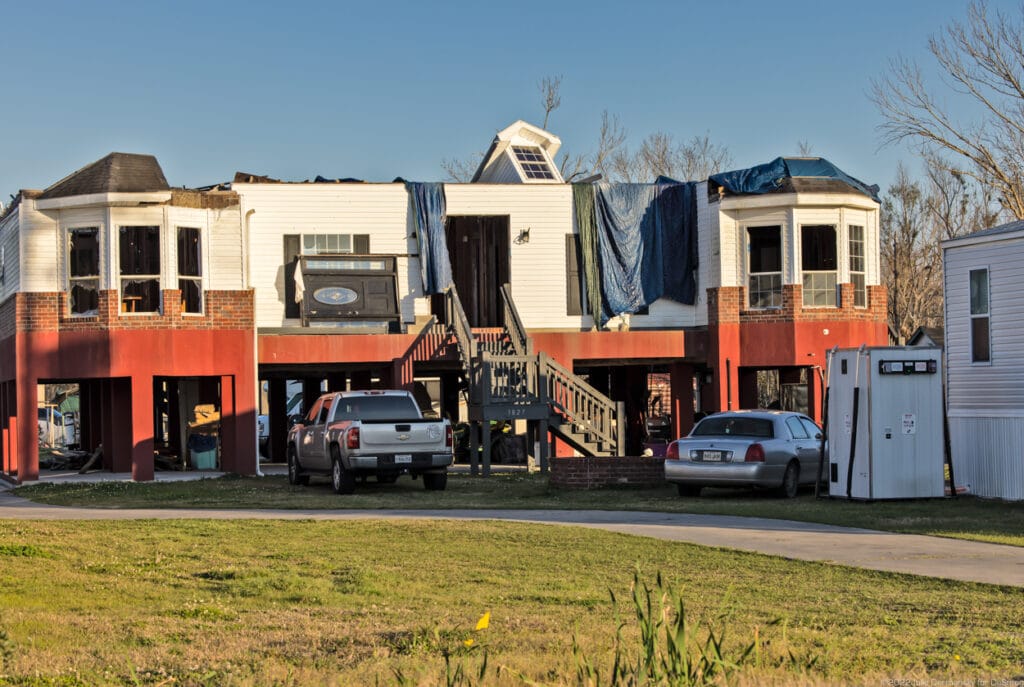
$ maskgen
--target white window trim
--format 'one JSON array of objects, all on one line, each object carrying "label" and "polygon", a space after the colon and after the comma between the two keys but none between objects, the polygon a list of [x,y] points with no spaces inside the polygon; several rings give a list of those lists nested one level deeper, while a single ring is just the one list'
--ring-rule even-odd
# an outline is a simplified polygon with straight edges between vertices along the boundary
[{"label": "white window trim", "polygon": [[[201,307],[199,312],[189,312],[181,311],[181,317],[204,317],[207,312],[206,292],[208,281],[209,263],[207,251],[208,245],[206,226],[199,226],[199,222],[193,224],[183,223],[175,223],[173,234],[173,270],[175,277],[175,283],[180,292],[182,280],[193,281],[199,281]],[[180,229],[195,229],[199,232],[200,244],[200,277],[183,276],[178,273],[178,233]]]},{"label": "white window trim", "polygon": [[[78,225],[80,224],[62,226],[63,259],[63,275],[64,290],[67,295],[67,311],[61,315],[71,318],[92,318],[98,316],[98,310],[84,313],[75,313],[70,310],[70,299],[73,279],[70,274],[70,257],[71,245],[70,238],[72,233],[76,231],[95,229],[97,233],[98,264],[95,278],[96,282],[97,294],[102,290],[102,286],[104,235],[104,228],[101,223]],[[77,278],[76,280],[83,281],[87,278]]]},{"label": "white window trim", "polygon": [[[967,310],[969,326],[967,335],[970,365],[980,367],[989,367],[993,365],[992,317],[992,283],[990,266],[968,268],[967,292]],[[986,288],[987,294],[985,315],[971,313],[971,273],[984,271],[986,275]],[[974,360],[973,328],[973,321],[983,317],[988,321],[988,360]]]},{"label": "white window trim", "polygon": [[[165,223],[161,222],[157,224],[146,224],[130,223],[118,224],[114,233],[114,244],[116,248],[116,259],[110,261],[115,264],[117,298],[118,302],[118,316],[125,317],[163,315],[164,311],[163,295],[164,285],[165,256],[167,255]],[[159,301],[157,310],[147,311],[125,312],[122,307],[123,301],[123,276],[121,272],[120,257],[121,253],[120,246],[122,228],[150,227],[151,226],[158,226],[159,234],[158,243],[161,251],[160,262],[161,274],[151,275],[131,275],[130,279],[150,279],[155,276],[158,283]]]},{"label": "white window trim", "polygon": [[[837,309],[841,306],[838,292],[834,294],[835,303],[831,305],[815,305],[806,303],[806,291],[803,287],[805,282],[805,276],[813,274],[834,274],[837,292],[840,278],[840,268],[842,264],[840,256],[840,225],[834,223],[830,224],[826,222],[801,222],[798,227],[799,234],[794,236],[794,240],[798,261],[797,270],[802,291],[801,298],[801,306],[805,309]],[[836,270],[805,270],[803,264],[803,254],[802,250],[803,240],[803,232],[805,227],[817,227],[820,226],[831,226],[835,232],[836,248]]]},{"label": "white window trim", "polygon": [[[846,254],[850,284],[854,284],[854,296],[853,307],[859,309],[867,309],[870,305],[868,297],[867,280],[867,230],[865,226],[849,223],[846,226],[846,239],[847,249]],[[860,257],[863,261],[862,270],[858,271],[853,270],[852,263],[853,258],[852,247],[853,240],[851,229],[857,226],[861,232],[860,244],[862,253]],[[856,301],[856,285],[852,279],[855,274],[863,277],[864,281],[864,305],[858,305]]]},{"label": "white window trim", "polygon": [[[780,310],[783,306],[782,302],[785,282],[785,223],[775,223],[762,222],[740,224],[741,237],[743,242],[744,268],[744,276],[743,285],[747,290],[747,297],[743,309],[763,311]],[[753,228],[771,228],[776,226],[779,230],[779,254],[780,270],[776,272],[752,272],[750,265],[750,237],[749,230]],[[780,302],[779,306],[755,306],[751,303],[750,282],[754,275],[765,276],[778,275],[780,284],[779,294]]]}]

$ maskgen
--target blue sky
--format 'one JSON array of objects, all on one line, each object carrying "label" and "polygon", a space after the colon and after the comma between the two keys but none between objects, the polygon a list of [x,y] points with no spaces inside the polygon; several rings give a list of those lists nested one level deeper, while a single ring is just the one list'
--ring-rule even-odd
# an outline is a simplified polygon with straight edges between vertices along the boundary
[{"label": "blue sky", "polygon": [[[4,102],[0,109],[0,201],[22,188],[44,188],[74,170],[113,151],[155,154],[172,186],[196,186],[230,180],[236,170],[300,181],[314,176],[443,180],[442,158],[465,158],[485,148],[496,131],[520,118],[540,124],[542,116],[537,84],[544,75],[562,75],[562,105],[548,124],[567,150],[585,152],[594,148],[603,109],[619,116],[634,144],[658,129],[682,139],[706,133],[729,149],[737,168],[796,153],[801,140],[855,177],[887,187],[899,160],[914,161],[907,148],[880,148],[879,115],[867,97],[872,82],[898,54],[925,61],[927,37],[966,13],[966,1],[774,2],[403,2],[385,2],[5,3],[1,16],[4,26]],[[1016,3],[1000,0],[989,5],[1014,10]]]}]

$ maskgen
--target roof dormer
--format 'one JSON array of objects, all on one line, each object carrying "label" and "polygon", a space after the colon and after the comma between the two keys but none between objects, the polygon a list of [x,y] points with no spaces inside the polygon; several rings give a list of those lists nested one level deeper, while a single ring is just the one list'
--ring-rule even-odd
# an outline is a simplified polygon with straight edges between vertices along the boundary
[{"label": "roof dormer", "polygon": [[522,120],[518,120],[497,134],[471,181],[483,183],[565,183],[554,161],[555,156],[561,145],[560,138]]}]

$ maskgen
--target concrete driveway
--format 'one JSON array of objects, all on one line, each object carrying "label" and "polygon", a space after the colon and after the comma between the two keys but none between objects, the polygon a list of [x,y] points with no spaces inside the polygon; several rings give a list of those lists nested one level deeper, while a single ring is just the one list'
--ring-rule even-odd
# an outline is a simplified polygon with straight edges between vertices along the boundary
[{"label": "concrete driveway", "polygon": [[443,519],[498,520],[596,528],[621,533],[773,555],[781,557],[956,580],[1024,587],[1024,548],[917,535],[900,534],[791,521],[739,517],[623,511],[415,510],[322,510],[112,509],[48,506],[27,501],[8,491],[0,491],[0,519],[47,520],[180,519],[276,519],[299,520],[355,519]]}]

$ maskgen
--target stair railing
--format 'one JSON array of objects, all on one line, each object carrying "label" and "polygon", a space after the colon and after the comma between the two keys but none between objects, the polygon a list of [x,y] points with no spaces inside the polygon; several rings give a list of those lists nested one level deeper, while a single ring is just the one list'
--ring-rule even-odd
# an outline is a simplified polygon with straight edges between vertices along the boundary
[{"label": "stair railing", "polygon": [[532,341],[529,337],[521,319],[512,297],[510,284],[504,283],[500,290],[503,307],[503,320],[514,350],[520,356],[532,354]]},{"label": "stair railing", "polygon": [[479,402],[479,396],[481,392],[481,376],[482,372],[479,357],[479,347],[473,333],[460,299],[455,285],[451,284],[444,292],[445,312],[445,320],[454,335],[463,371],[469,387],[470,401]]},{"label": "stair railing", "polygon": [[625,421],[624,404],[614,402],[572,372],[542,352],[539,356],[540,373],[545,385],[544,393],[549,404],[564,418],[564,422],[578,427],[584,432],[591,435],[595,441],[605,444],[613,454],[621,455],[625,448]]}]

